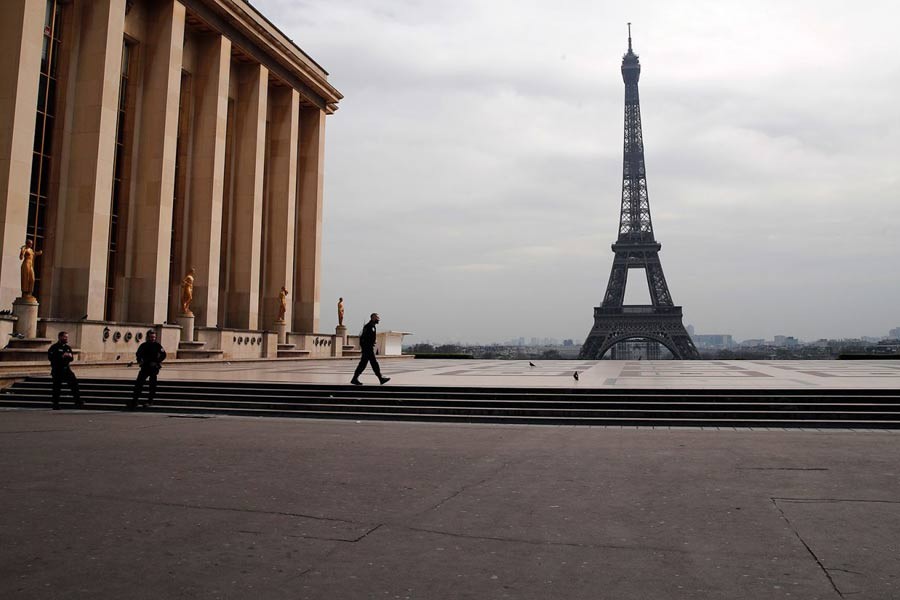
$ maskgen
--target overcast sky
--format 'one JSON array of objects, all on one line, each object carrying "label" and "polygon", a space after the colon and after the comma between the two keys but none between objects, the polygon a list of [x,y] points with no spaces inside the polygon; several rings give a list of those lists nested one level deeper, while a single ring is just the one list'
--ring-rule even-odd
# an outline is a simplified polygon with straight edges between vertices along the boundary
[{"label": "overcast sky", "polygon": [[883,334],[900,324],[900,80],[899,5],[892,1],[641,2],[462,0],[439,2],[360,0],[254,0],[256,6],[330,73],[330,81],[346,96],[327,123],[321,332],[336,325],[335,302],[343,295],[350,330],[362,325],[370,311],[380,311],[383,329],[412,331],[411,341],[501,341],[520,336],[585,339],[608,280],[620,208],[624,85],[618,68],[627,45],[626,22],[632,21],[634,47],[642,63],[640,92],[651,211],[662,263],[673,298],[698,333],[731,333],[738,339],[792,335],[805,339]]}]

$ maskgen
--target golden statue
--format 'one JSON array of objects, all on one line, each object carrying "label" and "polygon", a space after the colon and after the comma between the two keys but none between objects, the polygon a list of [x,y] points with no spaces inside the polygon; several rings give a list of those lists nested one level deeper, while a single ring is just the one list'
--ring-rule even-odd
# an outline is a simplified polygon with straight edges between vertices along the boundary
[{"label": "golden statue", "polygon": [[287,305],[287,300],[288,292],[286,287],[282,286],[279,295],[279,308],[277,321],[284,322]]},{"label": "golden statue", "polygon": [[338,302],[337,306],[339,326],[343,326],[344,312],[343,298],[341,297]]},{"label": "golden statue", "polygon": [[194,316],[190,308],[193,296],[193,289],[195,268],[191,268],[181,282],[181,294],[182,314],[185,316]]},{"label": "golden statue", "polygon": [[26,300],[36,300],[33,295],[35,282],[34,262],[35,256],[41,256],[43,251],[35,251],[33,248],[33,240],[27,239],[24,245],[20,249],[20,254],[19,258],[22,262],[21,267],[21,284],[22,298]]}]

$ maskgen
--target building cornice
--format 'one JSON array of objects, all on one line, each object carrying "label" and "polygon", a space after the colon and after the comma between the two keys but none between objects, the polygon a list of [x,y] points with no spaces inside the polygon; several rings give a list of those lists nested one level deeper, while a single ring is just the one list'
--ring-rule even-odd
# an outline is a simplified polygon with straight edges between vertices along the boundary
[{"label": "building cornice", "polygon": [[230,39],[233,45],[268,68],[272,73],[299,91],[308,101],[329,114],[337,110],[337,104],[344,96],[327,81],[328,73],[256,9],[245,0],[181,0],[189,11],[205,22],[213,29],[220,32]]}]

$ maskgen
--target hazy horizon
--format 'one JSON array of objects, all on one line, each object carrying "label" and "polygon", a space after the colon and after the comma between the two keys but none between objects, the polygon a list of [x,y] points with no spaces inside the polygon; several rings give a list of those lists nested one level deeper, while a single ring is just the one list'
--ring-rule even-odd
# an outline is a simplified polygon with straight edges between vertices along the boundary
[{"label": "hazy horizon", "polygon": [[259,0],[252,3],[330,73],[329,79],[346,97],[327,120],[320,332],[334,329],[338,296],[344,296],[348,328],[359,328],[373,310],[382,314],[381,329],[416,333],[409,341],[496,342],[521,337],[585,339],[608,280],[620,208],[624,87],[619,70],[630,21],[642,68],[640,91],[650,205],[662,263],[673,299],[697,333],[725,333],[741,339],[790,335],[803,339],[879,336],[900,325],[898,261],[900,257],[900,110],[900,44],[894,32],[900,6],[885,1],[847,6],[841,2],[658,2],[605,6],[583,1],[537,6],[506,1],[449,3]]}]

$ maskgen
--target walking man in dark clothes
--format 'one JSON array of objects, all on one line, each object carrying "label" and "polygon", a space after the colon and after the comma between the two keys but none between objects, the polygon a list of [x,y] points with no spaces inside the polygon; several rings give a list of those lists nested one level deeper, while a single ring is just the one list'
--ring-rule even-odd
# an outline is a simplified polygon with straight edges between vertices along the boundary
[{"label": "walking man in dark clothes", "polygon": [[380,321],[380,316],[376,313],[372,313],[370,317],[370,321],[364,326],[360,334],[361,359],[355,371],[351,384],[356,385],[363,385],[358,379],[368,363],[370,363],[374,372],[382,385],[388,382],[390,378],[382,376],[375,354],[376,326]]},{"label": "walking man in dark clothes", "polygon": [[154,400],[157,382],[157,376],[166,357],[166,353],[163,347],[156,340],[156,332],[152,330],[147,332],[146,339],[138,348],[136,355],[137,362],[141,367],[135,383],[132,400],[128,403],[128,410],[134,410],[137,406],[138,402],[145,380],[150,379],[148,399],[141,404],[145,406],[150,406]]},{"label": "walking man in dark clothes", "polygon": [[59,410],[59,401],[62,383],[66,382],[73,396],[76,408],[83,408],[83,403],[80,397],[78,382],[77,378],[69,365],[74,359],[73,349],[68,345],[68,333],[63,331],[58,334],[58,341],[48,349],[48,359],[51,365],[52,389],[52,410]]}]

